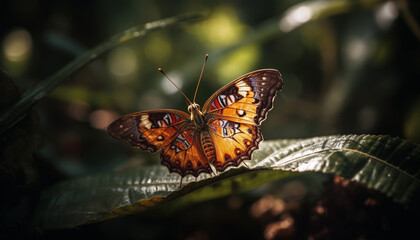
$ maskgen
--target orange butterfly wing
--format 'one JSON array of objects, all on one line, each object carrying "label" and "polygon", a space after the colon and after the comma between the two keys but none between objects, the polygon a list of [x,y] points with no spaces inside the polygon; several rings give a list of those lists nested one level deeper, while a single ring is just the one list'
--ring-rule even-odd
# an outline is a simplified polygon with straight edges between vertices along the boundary
[{"label": "orange butterfly wing", "polygon": [[116,120],[108,126],[108,131],[111,136],[117,139],[128,141],[134,146],[140,147],[141,149],[150,151],[151,152],[155,152],[161,149],[172,141],[177,136],[175,135],[189,120],[189,115],[181,111],[173,110],[157,110],[153,111],[148,111],[135,113],[124,116]]},{"label": "orange butterfly wing", "polygon": [[198,177],[202,173],[211,173],[211,169],[210,164],[201,146],[200,137],[200,131],[199,131],[193,127],[191,128],[188,127],[181,132],[182,133],[177,134],[176,138],[168,145],[163,148],[161,155],[161,163],[166,166],[167,166],[170,172],[175,172],[179,174],[183,177],[189,174]]},{"label": "orange butterfly wing", "polygon": [[198,139],[199,134],[195,129],[189,115],[181,111],[175,110],[157,110],[153,111],[148,111],[131,114],[122,117],[111,123],[108,129],[109,134],[114,138],[130,142],[133,146],[137,146],[144,150],[155,152],[161,149],[161,163],[169,168],[169,172],[177,172],[183,177],[189,174],[197,176],[201,173],[211,173],[211,168],[207,159],[204,154]]},{"label": "orange butterfly wing", "polygon": [[208,131],[214,147],[214,152],[208,158],[218,171],[224,171],[227,167],[234,166],[238,166],[242,161],[250,159],[253,151],[257,149],[259,144],[263,139],[259,127],[260,123],[265,120],[268,112],[272,107],[273,100],[278,90],[281,89],[283,81],[279,72],[273,69],[265,69],[252,72],[245,75],[230,83],[218,91],[207,101],[203,107],[203,111],[208,127]]},{"label": "orange butterfly wing", "polygon": [[238,166],[242,161],[250,159],[253,151],[258,149],[258,144],[263,140],[259,127],[260,123],[266,118],[268,112],[272,107],[272,102],[276,93],[282,86],[282,79],[280,74],[277,70],[267,69],[255,71],[245,75],[230,83],[215,93],[203,106],[204,127],[197,128],[191,120],[190,116],[182,111],[174,110],[159,110],[142,112],[126,115],[110,124],[108,131],[112,137],[130,142],[133,146],[137,146],[144,150],[154,152],[161,150],[161,163],[168,167],[169,171],[178,173],[183,177],[190,174],[197,177],[202,173],[211,173],[210,163],[220,172],[231,166]]},{"label": "orange butterfly wing", "polygon": [[258,144],[263,140],[259,127],[254,125],[234,122],[228,120],[218,119],[212,119],[209,125],[209,130],[208,130],[214,145],[214,156],[209,158],[211,162],[218,172],[223,172],[227,168],[233,166],[235,167],[240,165],[242,161],[251,159],[251,155],[254,150],[258,149]]}]

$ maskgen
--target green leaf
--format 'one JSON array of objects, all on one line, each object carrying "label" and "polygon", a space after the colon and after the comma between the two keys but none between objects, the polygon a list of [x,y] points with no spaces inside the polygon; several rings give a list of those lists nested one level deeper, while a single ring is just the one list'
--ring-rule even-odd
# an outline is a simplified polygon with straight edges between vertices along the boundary
[{"label": "green leaf", "polygon": [[252,159],[246,163],[251,167],[234,168],[216,176],[202,175],[197,179],[188,176],[184,178],[183,188],[179,189],[180,177],[175,174],[170,174],[166,168],[159,165],[133,169],[122,172],[116,172],[100,174],[73,179],[59,183],[43,192],[36,214],[36,220],[39,227],[45,229],[72,228],[87,223],[115,217],[131,213],[138,213],[146,209],[159,206],[164,203],[171,203],[175,205],[185,205],[252,189],[264,184],[307,171],[313,172],[334,173],[360,182],[389,196],[396,201],[410,207],[414,206],[420,198],[420,182],[419,178],[420,170],[420,147],[412,142],[386,136],[356,135],[319,137],[300,140],[283,140],[265,141],[260,146],[260,150],[255,152]]}]

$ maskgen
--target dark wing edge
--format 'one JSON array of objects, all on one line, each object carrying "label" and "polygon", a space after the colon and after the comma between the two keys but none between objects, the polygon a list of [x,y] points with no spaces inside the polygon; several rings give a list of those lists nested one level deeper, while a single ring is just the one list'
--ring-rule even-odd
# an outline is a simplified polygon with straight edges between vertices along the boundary
[{"label": "dark wing edge", "polygon": [[[254,99],[258,99],[259,103],[257,109],[258,116],[255,117],[255,120],[258,125],[267,118],[267,114],[273,107],[273,102],[276,96],[277,91],[281,89],[283,85],[283,81],[282,76],[279,71],[272,69],[266,70],[260,70],[250,73],[247,78],[251,79],[251,83],[253,87],[253,90],[255,93]],[[268,85],[262,85],[263,82],[256,80],[252,80],[253,77],[262,77],[260,78],[266,77],[268,80]],[[268,93],[268,97],[264,96]]]}]

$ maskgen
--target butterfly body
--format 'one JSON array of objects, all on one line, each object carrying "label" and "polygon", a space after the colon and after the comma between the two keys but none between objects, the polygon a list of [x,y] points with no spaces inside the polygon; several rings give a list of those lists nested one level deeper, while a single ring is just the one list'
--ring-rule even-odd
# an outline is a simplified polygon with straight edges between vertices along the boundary
[{"label": "butterfly body", "polygon": [[135,113],[124,116],[110,124],[108,128],[109,134],[115,138],[127,141],[133,145],[152,152],[161,151],[161,164],[166,166],[170,172],[176,172],[182,177],[189,175],[198,176],[202,173],[209,173],[213,172],[211,164],[217,172],[223,172],[229,167],[237,167],[245,160],[249,160],[263,138],[259,126],[266,117],[268,112],[272,107],[272,103],[277,91],[282,87],[282,79],[280,73],[273,69],[264,69],[249,73],[228,84],[212,95],[202,108],[194,102],[188,107],[189,114],[181,111],[165,109]]},{"label": "butterfly body", "polygon": [[188,112],[190,112],[191,116],[190,118],[193,122],[197,129],[202,129],[205,125],[204,119],[203,118],[203,114],[200,110],[200,106],[198,104],[194,103],[188,107]]}]

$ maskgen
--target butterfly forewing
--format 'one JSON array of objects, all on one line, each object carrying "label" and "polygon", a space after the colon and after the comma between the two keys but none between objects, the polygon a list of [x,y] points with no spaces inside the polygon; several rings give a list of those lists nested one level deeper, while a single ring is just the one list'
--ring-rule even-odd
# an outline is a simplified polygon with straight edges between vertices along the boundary
[{"label": "butterfly forewing", "polygon": [[174,140],[179,132],[189,124],[189,115],[181,111],[173,110],[156,110],[154,111],[146,111],[127,115],[113,122],[108,128],[108,132],[112,137],[130,142],[133,146],[137,146],[144,150],[149,150],[151,153],[159,150]]},{"label": "butterfly forewing", "polygon": [[113,122],[108,128],[110,135],[116,138],[130,142],[133,146],[137,146],[144,150],[149,150],[151,153],[162,149],[161,156],[161,163],[168,167],[169,171],[178,173],[183,177],[189,174],[197,176],[202,173],[210,173],[211,169],[209,162],[205,156],[200,144],[199,137],[200,133],[194,127],[189,115],[181,111],[173,110],[156,110],[136,113],[125,116]]},{"label": "butterfly forewing", "polygon": [[221,117],[233,121],[258,125],[266,118],[268,112],[273,107],[272,103],[277,91],[282,88],[282,80],[281,75],[277,70],[271,69],[265,69],[252,72],[245,75],[230,83],[212,95],[203,107],[203,114],[212,115],[215,117]]},{"label": "butterfly forewing", "polygon": [[245,75],[230,83],[218,91],[207,101],[203,107],[204,117],[208,126],[208,130],[214,145],[214,159],[211,161],[218,171],[223,171],[230,166],[238,166],[242,161],[250,159],[253,151],[257,149],[259,144],[263,139],[258,126],[266,117],[268,111],[273,107],[272,103],[277,91],[282,87],[282,79],[280,73],[276,70],[269,69],[255,71]]}]

